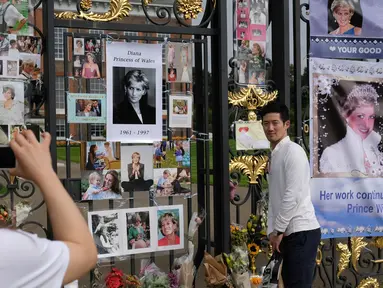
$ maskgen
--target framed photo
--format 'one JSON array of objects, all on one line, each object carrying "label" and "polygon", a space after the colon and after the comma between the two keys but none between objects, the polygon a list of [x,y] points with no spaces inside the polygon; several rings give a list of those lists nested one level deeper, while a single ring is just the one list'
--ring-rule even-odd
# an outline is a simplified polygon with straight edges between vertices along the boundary
[{"label": "framed photo", "polygon": [[73,38],[73,55],[85,55],[85,51],[84,38]]},{"label": "framed photo", "polygon": [[159,206],[157,209],[157,235],[158,239],[157,244],[157,251],[163,251],[180,249],[184,249],[184,226],[183,209],[183,205],[174,205],[172,206]]},{"label": "framed photo", "polygon": [[81,182],[81,192],[83,201],[89,200],[97,200],[118,199],[122,199],[121,191],[120,186],[120,170],[95,170],[91,171],[82,171]]},{"label": "framed photo", "polygon": [[85,170],[91,171],[95,170],[99,171],[106,170],[121,170],[121,146],[119,142],[113,142],[93,141],[89,141],[85,143],[81,143],[82,146],[83,144],[85,149],[82,159],[81,167]]},{"label": "framed photo", "polygon": [[169,127],[176,128],[192,128],[192,116],[193,106],[192,96],[180,96],[171,95],[169,98],[170,107],[169,112]]},{"label": "framed photo", "polygon": [[153,144],[153,160],[154,168],[181,168],[183,167],[190,168],[191,165],[190,160],[190,142],[185,140],[178,140],[171,142],[167,141],[155,142]]},{"label": "framed photo", "polygon": [[115,210],[116,211],[97,211],[88,213],[88,222],[89,228],[93,236],[98,252],[98,258],[104,258],[122,255],[124,250],[123,249],[123,234],[125,230],[124,228],[123,218],[119,212]]},{"label": "framed photo", "polygon": [[192,83],[192,72],[193,58],[192,47],[193,47],[191,43],[174,43],[170,42],[166,47],[166,53],[167,57],[166,66],[166,70],[168,74],[166,78],[168,82],[173,82]]},{"label": "framed photo", "polygon": [[168,197],[179,196],[186,197],[190,196],[191,192],[191,183],[190,168],[158,168],[154,170],[154,175],[155,197]]},{"label": "framed photo", "polygon": [[129,254],[147,253],[155,250],[156,244],[153,239],[153,233],[156,233],[156,229],[152,227],[154,220],[153,222],[151,218],[155,215],[152,215],[153,210],[150,207],[146,208],[140,208],[128,209],[124,210],[126,218],[126,242],[126,248]]},{"label": "framed photo", "polygon": [[108,127],[107,132],[107,139],[111,141],[118,141],[128,143],[151,143],[162,139],[162,45],[154,44],[145,44],[121,42],[114,42],[112,43],[107,43],[107,60],[108,74],[107,84],[108,116],[107,123]]},{"label": "framed photo", "polygon": [[121,145],[122,161],[121,169],[122,173],[121,178],[122,180],[121,185],[125,192],[132,191],[148,191],[153,184],[153,159],[152,155],[153,151],[152,145]]},{"label": "framed photo", "polygon": [[106,103],[105,94],[98,94],[76,93],[67,93],[68,119],[68,123],[99,123],[101,124],[106,123]]},{"label": "framed photo", "polygon": [[102,47],[101,38],[88,37],[84,38],[73,38],[73,75],[75,78],[96,79],[102,77]]},{"label": "framed photo", "polygon": [[0,103],[0,125],[24,125],[24,111],[25,107],[24,100],[24,83],[21,81],[0,81]]}]

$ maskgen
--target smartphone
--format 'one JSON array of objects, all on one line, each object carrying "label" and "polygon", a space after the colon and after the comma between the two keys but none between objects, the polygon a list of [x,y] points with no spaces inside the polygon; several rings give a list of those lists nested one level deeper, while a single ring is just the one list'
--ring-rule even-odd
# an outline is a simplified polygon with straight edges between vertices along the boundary
[{"label": "smartphone", "polygon": [[0,170],[10,169],[11,168],[15,168],[16,166],[16,159],[12,149],[9,146],[5,145],[0,145]]},{"label": "smartphone", "polygon": [[38,142],[39,141],[40,143],[40,126],[36,124],[29,123],[25,125],[28,130],[31,130],[34,134]]}]

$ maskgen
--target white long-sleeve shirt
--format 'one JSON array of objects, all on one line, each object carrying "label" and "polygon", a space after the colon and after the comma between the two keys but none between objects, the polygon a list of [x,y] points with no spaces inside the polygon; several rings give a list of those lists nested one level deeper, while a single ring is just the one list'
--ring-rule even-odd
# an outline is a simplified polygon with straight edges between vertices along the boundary
[{"label": "white long-sleeve shirt", "polygon": [[311,199],[310,184],[310,171],[308,159],[302,147],[295,143],[287,136],[279,142],[272,151],[268,177],[269,187],[269,198],[268,225],[267,234],[269,235],[274,229],[281,232],[284,232],[286,236],[296,232],[318,229],[320,226],[317,220]]}]

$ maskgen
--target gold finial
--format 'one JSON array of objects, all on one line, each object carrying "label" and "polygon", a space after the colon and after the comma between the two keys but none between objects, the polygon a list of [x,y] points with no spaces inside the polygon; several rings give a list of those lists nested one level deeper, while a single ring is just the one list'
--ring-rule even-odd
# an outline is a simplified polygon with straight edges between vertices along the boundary
[{"label": "gold finial", "polygon": [[177,0],[177,12],[181,13],[184,15],[184,19],[186,20],[193,19],[191,18],[196,19],[198,16],[203,10],[202,4],[202,0]]},{"label": "gold finial", "polygon": [[348,266],[350,261],[351,253],[349,249],[347,244],[339,243],[338,242],[336,249],[336,250],[341,252],[340,257],[339,263],[338,264],[338,268],[337,277],[339,278],[341,274]]},{"label": "gold finial", "polygon": [[144,6],[147,6],[152,3],[153,0],[144,0],[143,4],[144,2]]},{"label": "gold finial", "polygon": [[358,288],[380,288],[378,280],[374,278],[369,277],[367,278],[362,280],[357,287]]},{"label": "gold finial", "polygon": [[242,88],[236,92],[229,92],[229,104],[236,106],[244,107],[249,110],[248,115],[248,120],[255,121],[250,119],[256,119],[256,115],[255,110],[264,106],[270,102],[276,99],[278,93],[277,91],[269,92],[263,90],[254,85],[249,85],[248,87]]},{"label": "gold finial", "polygon": [[352,237],[351,240],[352,259],[352,264],[355,271],[357,271],[357,261],[358,261],[362,250],[368,243],[362,240],[365,238],[361,237]]},{"label": "gold finial", "polygon": [[241,172],[242,174],[247,176],[250,184],[258,184],[258,176],[263,175],[267,165],[268,157],[263,155],[255,156],[248,155],[246,156],[241,156],[235,157],[230,161],[229,165],[229,169],[230,173],[237,171]]},{"label": "gold finial", "polygon": [[92,0],[82,0],[80,3],[80,5],[81,9],[85,11],[89,11],[92,7]]},{"label": "gold finial", "polygon": [[108,22],[113,21],[120,20],[125,17],[129,16],[130,11],[132,10],[132,6],[129,0],[111,0],[110,5],[108,12],[102,14],[90,12],[89,11],[92,6],[92,0],[82,0],[80,4],[81,9],[82,9],[79,13],[70,11],[57,13],[54,14],[56,18],[61,19],[73,20],[80,19],[97,22]]}]

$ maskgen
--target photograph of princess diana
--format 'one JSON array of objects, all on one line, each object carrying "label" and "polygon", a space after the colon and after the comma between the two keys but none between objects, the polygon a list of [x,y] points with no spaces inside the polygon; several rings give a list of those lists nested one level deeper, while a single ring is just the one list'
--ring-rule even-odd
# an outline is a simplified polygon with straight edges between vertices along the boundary
[{"label": "photograph of princess diana", "polygon": [[156,69],[150,68],[140,68],[118,67],[113,68],[114,91],[113,96],[113,124],[156,124],[156,85],[155,81]]},{"label": "photograph of princess diana", "polygon": [[351,35],[358,36],[362,34],[363,17],[360,4],[358,0],[354,1],[346,0],[329,0],[328,2],[329,6],[328,25],[329,34],[334,35]]},{"label": "photograph of princess diana", "polygon": [[315,102],[318,106],[314,129],[314,134],[317,134],[317,141],[314,140],[314,146],[318,145],[314,157],[314,173],[320,177],[383,177],[383,144],[382,135],[383,124],[380,107],[382,102],[383,86],[377,82],[365,80],[349,80],[329,81],[322,75],[314,79],[323,84],[318,85]]}]

